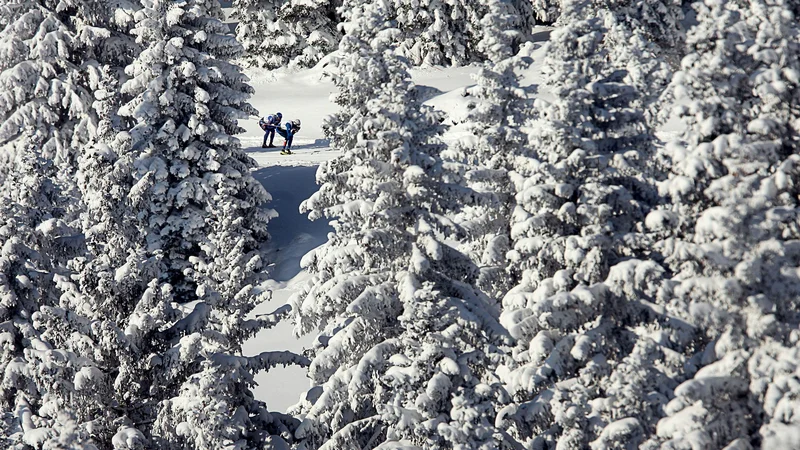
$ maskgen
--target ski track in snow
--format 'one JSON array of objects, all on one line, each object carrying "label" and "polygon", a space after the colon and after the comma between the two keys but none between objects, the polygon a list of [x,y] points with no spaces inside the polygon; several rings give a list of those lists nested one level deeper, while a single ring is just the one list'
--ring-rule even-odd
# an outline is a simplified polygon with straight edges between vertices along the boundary
[{"label": "ski track in snow", "polygon": [[[272,291],[273,295],[271,300],[260,305],[253,311],[253,315],[269,313],[286,303],[308,277],[300,268],[300,260],[305,253],[324,243],[331,228],[325,221],[312,222],[299,212],[300,203],[316,190],[315,178],[316,166],[312,165],[299,166],[271,165],[253,171],[254,177],[261,182],[274,198],[269,207],[277,210],[280,215],[269,223],[269,231],[272,237],[271,250],[275,262],[272,268],[272,278],[262,286]],[[305,369],[294,366],[259,373],[254,377],[258,385],[254,390],[255,397],[266,402],[271,410],[283,412],[290,406],[296,403],[299,395],[309,387]],[[299,353],[313,342],[313,335],[304,336],[299,339],[293,337],[292,324],[288,321],[283,321],[274,328],[262,331],[243,345],[244,355],[252,355],[271,350],[289,350]]]}]

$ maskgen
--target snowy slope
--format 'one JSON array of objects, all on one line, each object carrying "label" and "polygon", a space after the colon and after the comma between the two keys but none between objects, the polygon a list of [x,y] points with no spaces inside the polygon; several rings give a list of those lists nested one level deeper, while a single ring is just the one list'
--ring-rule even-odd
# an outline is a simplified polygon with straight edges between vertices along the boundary
[{"label": "snowy slope", "polygon": [[[327,233],[332,230],[327,223],[310,221],[298,212],[299,204],[316,190],[315,173],[318,165],[337,156],[338,152],[331,149],[321,130],[323,118],[336,111],[336,105],[329,100],[335,88],[326,74],[324,61],[315,68],[298,72],[274,71],[250,71],[248,75],[256,91],[250,102],[264,115],[280,111],[286,121],[299,118],[304,126],[293,142],[293,156],[280,155],[279,149],[261,149],[263,133],[258,126],[256,116],[241,124],[247,131],[239,137],[248,152],[259,164],[260,168],[254,172],[255,177],[263,184],[273,197],[270,207],[278,211],[279,217],[270,222],[269,230],[272,237],[272,251],[276,262],[272,270],[273,279],[264,286],[273,292],[272,300],[258,307],[254,314],[270,313],[285,303],[308,277],[300,268],[299,263],[304,254],[327,241]],[[463,96],[464,88],[473,85],[471,75],[479,69],[475,66],[455,68],[421,68],[412,71],[412,78],[428,99],[426,103],[446,113],[448,125],[455,125],[464,114],[468,99]],[[309,386],[304,370],[295,366],[257,375],[256,397],[266,402],[271,410],[283,412],[298,401],[299,397]],[[285,322],[273,329],[263,331],[244,345],[244,353],[250,355],[269,350],[289,350],[300,352],[313,341],[313,336],[293,337],[291,323]],[[526,84],[540,81],[538,65],[534,64],[523,76]],[[459,138],[458,127],[454,126],[444,138],[448,141]],[[276,135],[275,144],[281,147],[283,139]],[[532,56],[536,59],[540,56],[535,51]]]},{"label": "snowy slope", "polygon": [[[264,115],[281,112],[285,122],[294,119],[302,120],[302,130],[295,136],[292,150],[296,154],[288,157],[280,154],[280,148],[272,149],[262,149],[263,133],[257,123],[257,116],[241,125],[248,131],[239,137],[251,156],[262,166],[272,166],[317,165],[321,162],[335,157],[336,153],[331,151],[321,129],[323,119],[334,112],[336,107],[330,100],[330,96],[335,90],[330,78],[326,76],[324,62],[315,68],[298,72],[248,72],[256,92],[250,102]],[[431,97],[450,98],[454,97],[461,98],[460,89],[472,83],[470,75],[476,71],[476,67],[416,69],[412,75],[416,83]],[[464,102],[449,101],[444,104],[434,104],[446,111],[455,109]],[[278,146],[282,145],[283,139],[276,135],[274,143]]]}]

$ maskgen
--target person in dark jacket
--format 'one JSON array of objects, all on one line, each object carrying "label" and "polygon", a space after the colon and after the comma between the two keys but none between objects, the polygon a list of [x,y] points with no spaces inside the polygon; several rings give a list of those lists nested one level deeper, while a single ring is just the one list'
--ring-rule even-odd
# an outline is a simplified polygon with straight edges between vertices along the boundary
[{"label": "person in dark jacket", "polygon": [[281,135],[285,140],[281,154],[292,154],[291,148],[293,137],[300,129],[301,121],[296,119],[285,123],[285,128],[276,128],[277,133]]},{"label": "person in dark jacket", "polygon": [[[274,148],[273,142],[276,130],[279,126],[283,115],[279,112],[273,115],[269,115],[264,117],[259,120],[259,125],[265,132],[264,139],[262,144],[262,148]],[[267,140],[269,136],[269,145],[267,145]]]}]

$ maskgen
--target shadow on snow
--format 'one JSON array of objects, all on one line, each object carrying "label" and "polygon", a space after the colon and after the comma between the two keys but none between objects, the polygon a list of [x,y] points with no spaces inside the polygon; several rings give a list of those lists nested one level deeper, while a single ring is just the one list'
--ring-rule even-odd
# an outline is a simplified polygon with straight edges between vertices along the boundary
[{"label": "shadow on snow", "polygon": [[266,206],[277,211],[279,216],[269,222],[268,230],[272,237],[270,247],[275,263],[270,277],[276,281],[288,281],[300,272],[300,259],[309,251],[326,242],[328,233],[333,230],[326,220],[310,221],[306,215],[299,212],[300,203],[318,190],[315,180],[317,166],[271,166],[261,168],[253,172],[254,177],[262,184],[274,199]]},{"label": "shadow on snow", "polygon": [[[301,150],[324,149],[329,148],[330,144],[328,139],[315,139],[314,143],[294,143],[292,147],[293,151]],[[245,147],[244,150],[248,153],[279,153],[282,149],[282,140],[276,138],[275,148],[263,148],[259,146]]]}]

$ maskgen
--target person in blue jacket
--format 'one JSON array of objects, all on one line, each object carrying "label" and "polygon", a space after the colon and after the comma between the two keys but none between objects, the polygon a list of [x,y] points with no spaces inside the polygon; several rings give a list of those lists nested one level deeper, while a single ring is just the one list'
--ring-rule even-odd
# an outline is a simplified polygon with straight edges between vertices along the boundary
[{"label": "person in blue jacket", "polygon": [[[274,148],[273,142],[276,130],[280,125],[282,115],[279,111],[278,113],[264,117],[259,120],[259,126],[265,131],[264,140],[262,144],[262,148]],[[269,145],[267,145],[267,139],[269,136]]]},{"label": "person in blue jacket", "polygon": [[291,148],[293,137],[300,129],[300,120],[296,119],[285,123],[285,128],[277,128],[277,133],[281,135],[285,140],[281,154],[292,154]]}]

